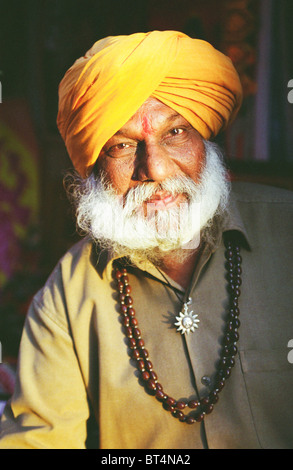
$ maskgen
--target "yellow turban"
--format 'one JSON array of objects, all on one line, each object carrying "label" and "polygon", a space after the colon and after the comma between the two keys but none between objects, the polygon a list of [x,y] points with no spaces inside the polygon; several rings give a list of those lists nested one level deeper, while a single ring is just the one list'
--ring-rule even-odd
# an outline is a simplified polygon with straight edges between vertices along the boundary
[{"label": "yellow turban", "polygon": [[127,36],[110,37],[97,41],[85,55],[77,60],[66,73],[59,86],[59,106],[57,125],[66,145],[70,157],[76,169],[83,178],[89,175],[104,145],[133,115],[149,96],[153,96],[180,114],[206,139],[213,137],[234,118],[241,104],[242,90],[239,78],[229,58],[204,41],[191,38],[181,32],[171,31],[155,31],[147,33],[138,33]]}]

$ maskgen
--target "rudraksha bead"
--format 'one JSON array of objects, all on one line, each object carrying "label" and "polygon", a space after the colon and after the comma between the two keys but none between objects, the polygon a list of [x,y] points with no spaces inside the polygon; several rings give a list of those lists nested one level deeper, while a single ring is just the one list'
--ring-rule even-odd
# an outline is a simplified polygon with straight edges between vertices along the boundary
[{"label": "rudraksha bead", "polygon": [[196,420],[192,417],[186,417],[185,423],[186,422],[188,424],[193,424],[195,421]]},{"label": "rudraksha bead", "polygon": [[199,405],[199,402],[195,400],[192,400],[188,402],[188,407],[192,409],[196,409]]},{"label": "rudraksha bead", "polygon": [[133,307],[129,307],[128,310],[128,314],[129,316],[134,317],[135,315],[135,309]]},{"label": "rudraksha bead", "polygon": [[143,372],[141,373],[143,374],[141,374],[144,381],[146,381],[150,379],[150,375],[149,372],[145,371]]},{"label": "rudraksha bead", "polygon": [[177,401],[173,398],[168,396],[165,401],[166,403],[167,404],[171,406],[175,406],[176,402]]},{"label": "rudraksha bead", "polygon": [[180,410],[185,409],[187,405],[185,402],[181,401],[177,401],[176,404],[176,408]]},{"label": "rudraksha bead", "polygon": [[153,379],[149,379],[147,382],[147,387],[151,390],[155,391],[156,389],[156,383]]},{"label": "rudraksha bead", "polygon": [[156,393],[156,397],[157,399],[162,401],[163,400],[165,399],[165,393],[161,390],[157,390]]}]

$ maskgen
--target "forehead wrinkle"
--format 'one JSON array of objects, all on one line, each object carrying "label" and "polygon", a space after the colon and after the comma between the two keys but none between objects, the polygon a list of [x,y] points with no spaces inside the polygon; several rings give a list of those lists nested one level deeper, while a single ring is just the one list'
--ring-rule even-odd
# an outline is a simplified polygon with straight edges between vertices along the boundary
[{"label": "forehead wrinkle", "polygon": [[[147,133],[152,130],[153,130],[153,125],[152,127],[151,119],[146,110],[139,110],[141,123],[142,125],[143,130]],[[135,114],[127,123],[116,132],[113,136],[118,136],[127,135],[131,129],[127,128],[128,124],[132,124],[130,123],[135,121],[133,121]],[[180,114],[175,111],[165,119],[164,123],[166,126],[170,124],[176,120],[177,118],[181,118],[184,119]]]}]

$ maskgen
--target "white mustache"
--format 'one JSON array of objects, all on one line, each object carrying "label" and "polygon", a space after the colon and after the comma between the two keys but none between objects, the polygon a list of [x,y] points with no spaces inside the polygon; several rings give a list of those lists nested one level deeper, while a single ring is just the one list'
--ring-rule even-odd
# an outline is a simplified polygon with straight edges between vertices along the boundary
[{"label": "white mustache", "polygon": [[125,197],[124,207],[127,212],[135,209],[139,207],[144,203],[155,197],[156,194],[160,191],[168,193],[170,196],[174,197],[180,194],[184,194],[187,198],[187,200],[194,199],[199,196],[199,191],[195,182],[189,177],[179,175],[174,177],[169,178],[161,183],[143,183],[132,188],[128,192]]}]

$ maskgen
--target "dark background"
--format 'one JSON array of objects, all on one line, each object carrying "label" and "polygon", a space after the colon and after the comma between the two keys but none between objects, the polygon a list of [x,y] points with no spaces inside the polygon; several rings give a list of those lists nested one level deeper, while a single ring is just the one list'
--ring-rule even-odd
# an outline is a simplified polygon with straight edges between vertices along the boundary
[{"label": "dark background", "polygon": [[293,4],[292,0],[120,0],[1,0],[0,5],[0,79],[2,86],[2,102],[0,106],[0,338],[4,358],[7,364],[14,364],[23,322],[31,297],[42,284],[60,257],[78,238],[62,184],[63,173],[71,164],[56,127],[58,96],[58,85],[68,67],[99,39],[106,36],[153,30],[174,29],[208,41],[231,57],[240,75],[244,89],[243,107],[231,130],[219,136],[217,141],[225,148],[232,179],[239,178],[293,189],[292,154],[293,105],[288,100],[288,81],[293,78]]}]

